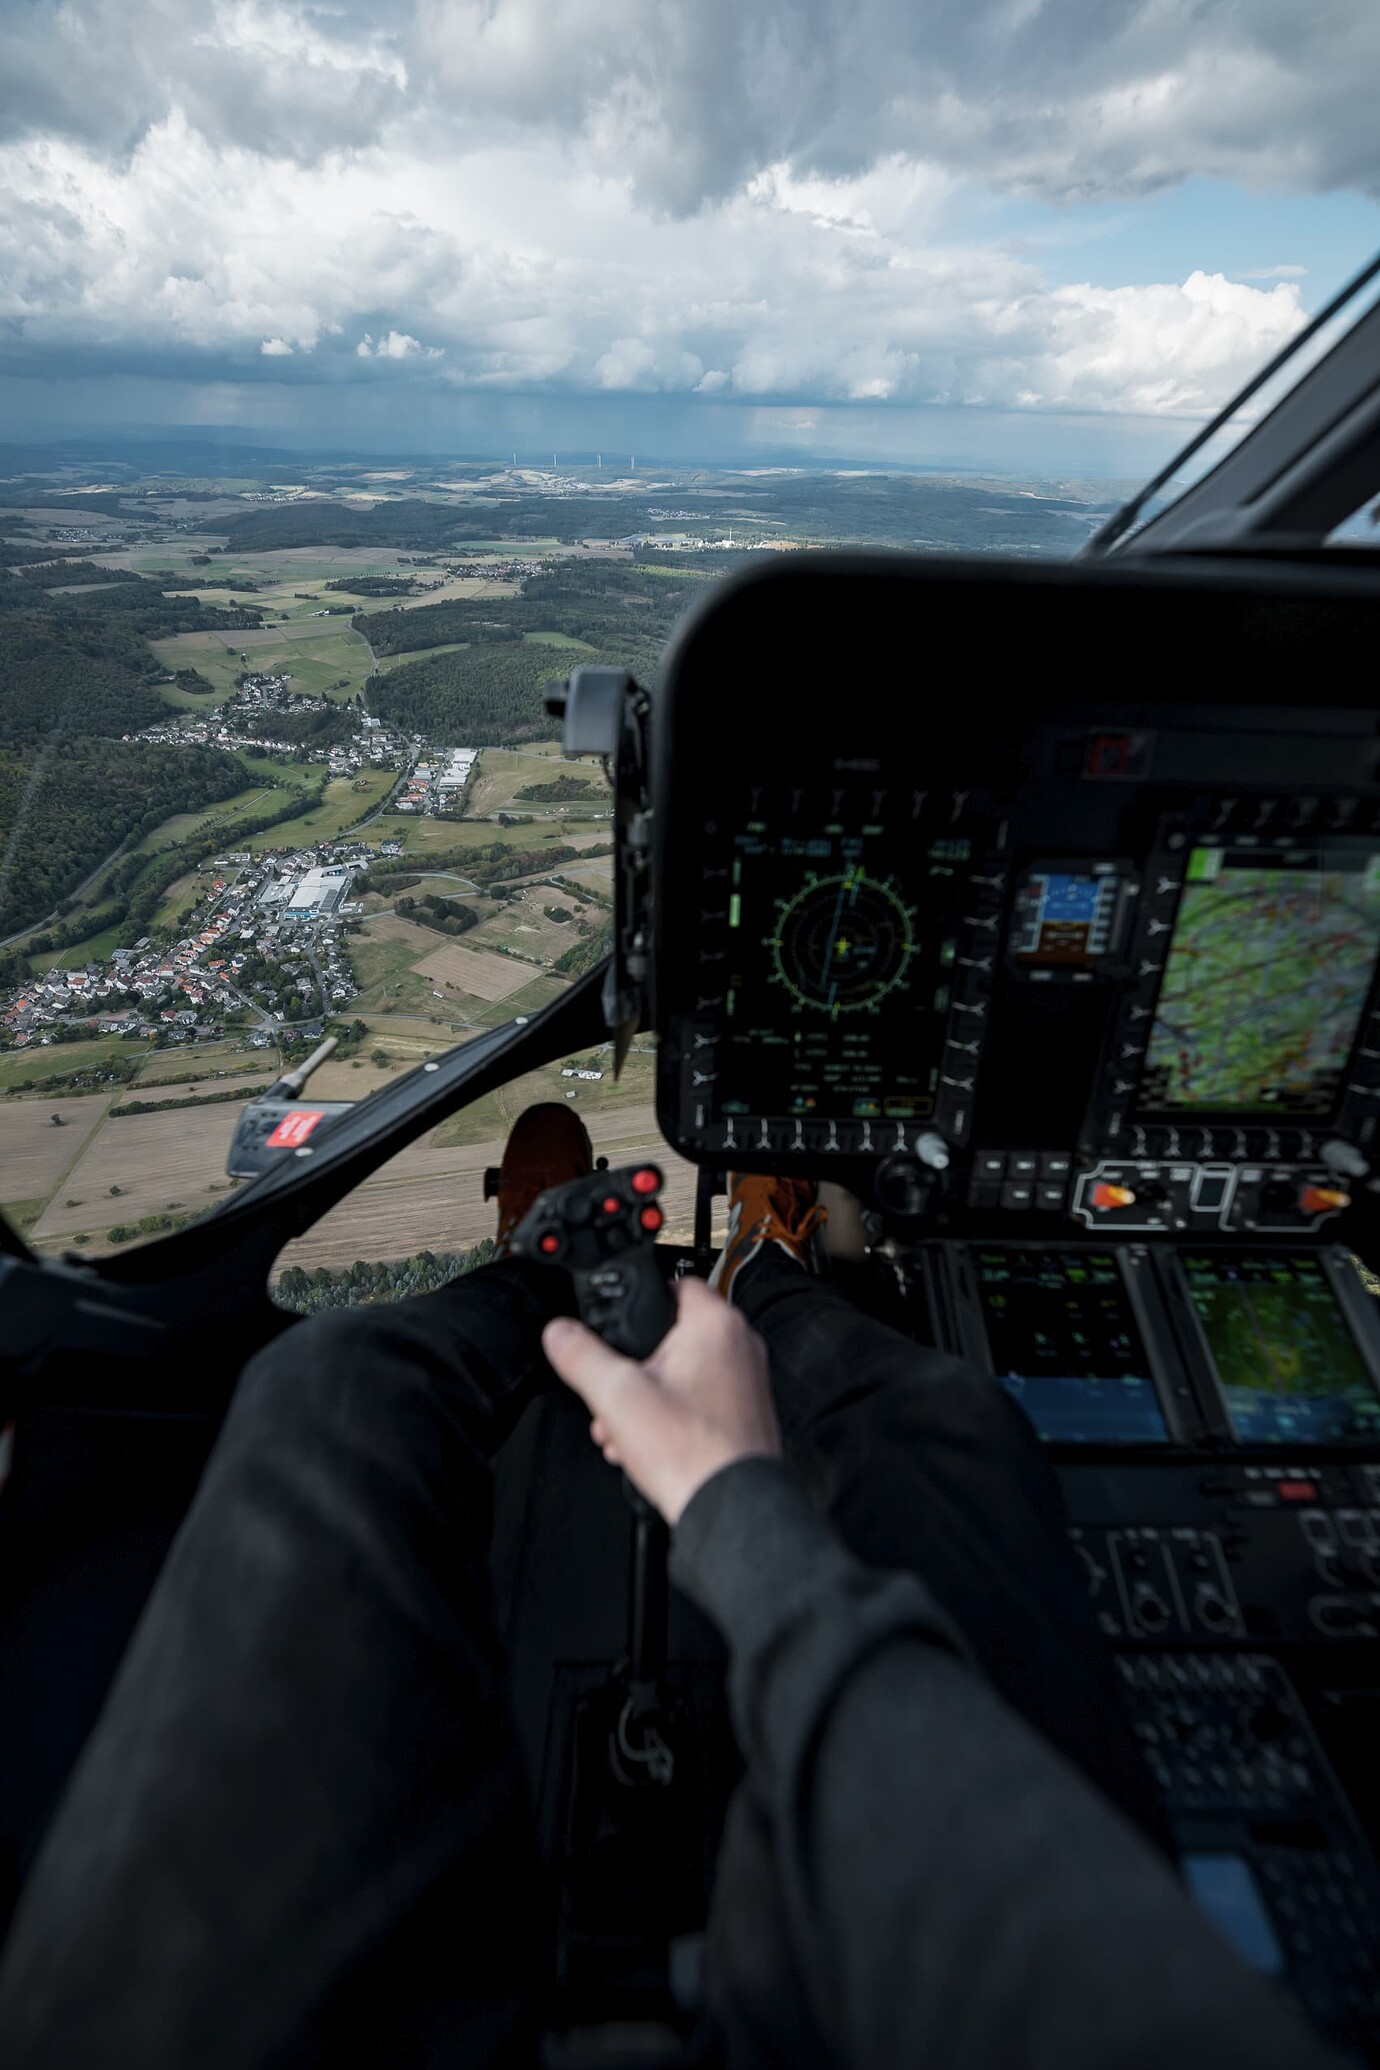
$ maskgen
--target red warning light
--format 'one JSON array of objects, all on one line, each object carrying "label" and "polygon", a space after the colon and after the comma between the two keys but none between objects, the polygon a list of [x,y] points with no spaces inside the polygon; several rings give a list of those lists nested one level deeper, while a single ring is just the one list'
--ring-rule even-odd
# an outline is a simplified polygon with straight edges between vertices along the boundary
[{"label": "red warning light", "polygon": [[601,1204],[602,1210],[605,1214],[614,1215],[621,1211],[622,1204],[618,1197],[610,1195],[604,1198]]},{"label": "red warning light", "polygon": [[644,1196],[656,1192],[661,1176],[655,1168],[645,1167],[637,1170],[632,1174],[631,1185],[634,1192]]},{"label": "red warning light", "polygon": [[539,1239],[539,1248],[545,1255],[553,1255],[561,1249],[561,1240],[559,1235],[553,1232],[548,1232]]},{"label": "red warning light", "polygon": [[663,1217],[659,1208],[650,1205],[643,1208],[640,1212],[639,1219],[643,1229],[653,1233],[662,1227]]}]

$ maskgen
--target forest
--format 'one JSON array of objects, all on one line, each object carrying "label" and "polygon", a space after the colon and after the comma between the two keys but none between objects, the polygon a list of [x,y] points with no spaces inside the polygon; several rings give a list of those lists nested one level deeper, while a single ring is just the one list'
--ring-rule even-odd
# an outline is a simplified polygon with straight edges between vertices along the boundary
[{"label": "forest", "polygon": [[628,561],[594,560],[558,564],[526,580],[519,596],[460,600],[419,606],[406,612],[362,614],[353,621],[380,656],[461,642],[514,640],[529,632],[555,632],[622,655],[625,648],[644,665],[644,649],[653,648],[653,659],[679,616],[700,592],[700,585],[668,581],[662,575]]},{"label": "forest", "polygon": [[63,739],[60,752],[40,752],[29,762],[0,753],[0,826],[9,832],[0,887],[0,936],[46,915],[130,835],[150,833],[163,819],[230,797],[245,786],[245,771],[236,758],[217,749],[165,747],[79,737]]},{"label": "forest", "polygon": [[272,1291],[277,1304],[304,1315],[331,1308],[390,1301],[437,1290],[461,1274],[488,1263],[494,1256],[494,1244],[486,1238],[468,1252],[456,1253],[423,1251],[401,1261],[357,1261],[353,1266],[333,1272],[322,1266],[310,1274],[297,1265],[285,1270]]},{"label": "forest", "polygon": [[[481,747],[549,736],[553,723],[545,711],[545,685],[575,663],[604,663],[628,668],[645,682],[654,674],[664,642],[681,613],[699,592],[699,584],[672,582],[633,563],[603,560],[560,565],[527,579],[519,596],[449,601],[406,611],[363,614],[353,622],[380,655],[468,642],[460,651],[428,654],[369,680],[371,709],[404,728]],[[579,652],[526,643],[524,634],[557,633],[582,642],[589,651]]]},{"label": "forest", "polygon": [[371,711],[405,731],[428,734],[436,745],[490,746],[549,737],[555,727],[544,706],[544,686],[559,673],[559,659],[550,649],[528,645],[500,646],[487,645],[425,657],[369,679],[366,690]]},{"label": "forest", "polygon": [[127,836],[141,837],[172,814],[195,810],[234,794],[246,783],[242,764],[218,750],[125,743],[121,740],[169,715],[156,685],[167,677],[147,641],[178,630],[243,628],[260,623],[260,613],[240,607],[207,607],[191,596],[164,598],[156,583],[137,577],[114,578],[110,588],[83,587],[71,595],[52,595],[43,584],[95,563],[66,562],[0,577],[0,834],[5,842],[0,888],[0,937],[54,910]]},{"label": "forest", "polygon": [[555,973],[572,977],[578,977],[593,969],[611,953],[613,942],[612,922],[606,922],[585,938],[576,942],[557,959],[551,967]]},{"label": "forest", "polygon": [[465,933],[478,924],[481,916],[475,909],[441,894],[429,894],[418,900],[403,895],[396,899],[394,909],[398,915],[452,936]]}]

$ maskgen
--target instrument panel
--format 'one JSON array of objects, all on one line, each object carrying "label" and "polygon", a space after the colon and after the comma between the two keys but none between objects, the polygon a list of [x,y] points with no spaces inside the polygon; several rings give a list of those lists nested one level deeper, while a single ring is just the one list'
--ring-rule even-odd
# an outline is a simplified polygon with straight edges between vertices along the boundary
[{"label": "instrument panel", "polygon": [[659,1123],[672,1147],[701,1164],[834,1178],[859,1198],[922,1314],[915,1333],[1001,1382],[1049,1449],[1094,1620],[1110,1644],[1191,1890],[1247,1960],[1284,1981],[1326,2034],[1380,2063],[1380,1804],[1373,1755],[1380,1673],[1380,1309],[1337,1226],[1374,1156],[1380,1104],[1380,700],[1356,666],[1380,609],[1373,580],[1293,569],[1071,567],[814,556],[725,585],[675,641],[654,706],[653,991]]},{"label": "instrument panel", "polygon": [[[674,646],[657,706],[656,1000],[659,1120],[672,1145],[695,1161],[835,1173],[865,1201],[955,1235],[1017,1219],[1039,1235],[1321,1235],[1345,1201],[1323,1143],[1369,1152],[1380,1111],[1380,773],[1376,706],[1358,686],[1344,639],[1375,610],[1371,590],[1288,596],[1238,577],[983,567],[836,558],[731,584]],[[1075,690],[1029,665],[1032,651],[1097,652],[1114,627],[1123,686],[1110,693],[1106,660]],[[897,668],[922,623],[938,647],[971,657],[939,681]],[[778,671],[764,684],[739,652],[772,652]],[[857,627],[856,650],[835,653],[839,625]],[[1202,657],[1190,683],[1184,652]]]},{"label": "instrument panel", "polygon": [[1248,1960],[1283,1979],[1324,2031],[1379,2062],[1380,1872],[1372,1737],[1380,1699],[1380,1309],[1338,1231],[1349,1185],[1373,1160],[1380,1091],[1380,701],[1354,663],[1371,645],[1380,592],[1369,579],[1292,569],[1070,567],[813,556],[726,584],[676,638],[653,709],[652,969],[659,1123],[672,1146],[701,1164],[835,1178],[862,1201],[924,1314],[916,1333],[998,1378],[1049,1448],[1094,1620],[1111,1645],[1191,1889]]}]

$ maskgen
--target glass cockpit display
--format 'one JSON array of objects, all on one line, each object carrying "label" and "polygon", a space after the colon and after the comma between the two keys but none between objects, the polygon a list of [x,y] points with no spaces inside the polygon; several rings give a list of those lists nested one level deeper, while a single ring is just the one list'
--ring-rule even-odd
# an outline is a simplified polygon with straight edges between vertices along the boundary
[{"label": "glass cockpit display", "polygon": [[1326,839],[1304,846],[1248,846],[1202,840],[1191,849],[1151,1030],[1139,1104],[1141,1112],[1321,1115],[1335,1106],[1380,956],[1380,856],[1373,841]]},{"label": "glass cockpit display", "polygon": [[1166,1443],[1169,1435],[1146,1349],[1115,1254],[1108,1252],[1002,1246],[976,1251],[974,1263],[993,1372],[1026,1413],[1041,1438],[1060,1443]]},{"label": "glass cockpit display", "polygon": [[1044,973],[1090,973],[1116,948],[1125,879],[1114,863],[1091,863],[1079,866],[1038,865],[1028,869],[1015,890],[1009,951],[1019,967]]},{"label": "glass cockpit display", "polygon": [[1380,1394],[1320,1259],[1306,1253],[1183,1253],[1180,1258],[1190,1298],[1210,1354],[1234,1436],[1247,1443],[1312,1443],[1380,1437]]},{"label": "glass cockpit display", "polygon": [[849,832],[837,825],[795,834],[755,821],[734,836],[729,868],[726,985],[717,1056],[719,1111],[727,1116],[777,1112],[830,1119],[922,1121],[932,1115],[954,984],[957,945],[948,922],[968,841],[931,837],[918,855],[876,825]]}]

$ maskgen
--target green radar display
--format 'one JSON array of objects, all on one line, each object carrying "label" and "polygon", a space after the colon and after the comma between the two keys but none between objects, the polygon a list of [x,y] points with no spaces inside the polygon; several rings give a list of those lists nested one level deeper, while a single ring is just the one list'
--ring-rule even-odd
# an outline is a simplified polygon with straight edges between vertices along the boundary
[{"label": "green radar display", "polygon": [[722,972],[723,1006],[715,1043],[715,1091],[723,1115],[768,1115],[911,1123],[934,1116],[955,987],[966,981],[957,939],[971,853],[966,833],[835,822],[812,825],[803,812],[785,811],[735,829],[725,857],[728,901]]},{"label": "green radar display", "polygon": [[877,1012],[888,993],[903,985],[917,946],[915,910],[904,902],[891,880],[876,880],[856,866],[837,876],[808,876],[798,893],[775,903],[775,927],[765,943],[772,957],[774,981],[785,987],[799,1006],[837,1015]]}]

